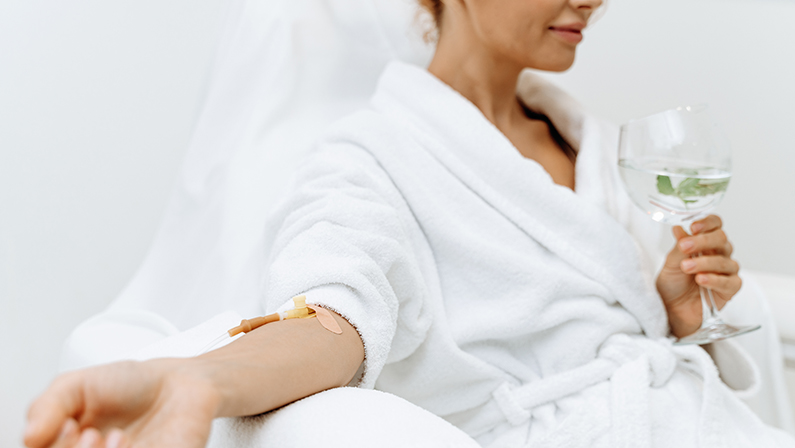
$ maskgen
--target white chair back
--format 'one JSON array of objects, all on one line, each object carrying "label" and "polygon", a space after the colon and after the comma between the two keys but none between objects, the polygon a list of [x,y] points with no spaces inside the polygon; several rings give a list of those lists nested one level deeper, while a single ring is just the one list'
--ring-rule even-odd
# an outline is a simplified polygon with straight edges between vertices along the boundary
[{"label": "white chair back", "polygon": [[316,139],[332,121],[365,106],[387,61],[399,59],[425,65],[433,52],[423,41],[416,0],[239,0],[232,5],[211,76],[210,86],[171,200],[152,248],[132,281],[111,308],[142,309],[159,314],[183,330],[229,308],[247,316],[259,312],[256,280],[264,255],[258,243],[269,211],[284,192],[292,172]]}]

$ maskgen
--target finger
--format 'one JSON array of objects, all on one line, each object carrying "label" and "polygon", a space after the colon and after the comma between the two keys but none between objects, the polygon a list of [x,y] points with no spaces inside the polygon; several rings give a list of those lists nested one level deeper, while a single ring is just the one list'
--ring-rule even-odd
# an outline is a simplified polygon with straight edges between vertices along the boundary
[{"label": "finger", "polygon": [[28,413],[28,421],[25,432],[24,439],[26,446],[33,448],[45,447],[51,445],[68,419],[76,417],[83,406],[82,395],[82,383],[81,374],[77,372],[58,377],[42,395],[33,402]]},{"label": "finger", "polygon": [[704,255],[719,255],[723,256],[730,257],[733,251],[733,247],[728,240],[722,248],[706,250],[698,253],[699,256]]},{"label": "finger", "polygon": [[710,215],[705,218],[694,222],[691,226],[691,231],[693,235],[697,234],[709,232],[722,228],[722,222],[721,218],[716,215]]},{"label": "finger", "polygon": [[130,444],[129,440],[120,429],[113,429],[106,438],[105,448],[129,448]]},{"label": "finger", "polygon": [[722,256],[700,256],[700,257],[684,259],[680,265],[683,272],[688,274],[707,273],[713,273],[727,275],[736,275],[739,271],[739,265],[735,260]]},{"label": "finger", "polygon": [[709,232],[683,238],[676,243],[681,252],[687,255],[693,255],[701,253],[716,254],[724,254],[730,248],[727,236],[723,230],[720,229]]},{"label": "finger", "polygon": [[58,436],[55,442],[50,448],[71,448],[75,446],[78,440],[80,435],[78,423],[73,419],[67,419],[62,426]]},{"label": "finger", "polygon": [[714,298],[719,302],[718,305],[721,306],[725,303],[741,289],[742,281],[739,276],[735,275],[730,276],[715,274],[698,274],[695,278],[696,283],[704,287],[712,289],[718,295]]},{"label": "finger", "polygon": [[674,236],[677,241],[680,240],[685,237],[687,237],[690,235],[680,226],[674,226],[673,229]]},{"label": "finger", "polygon": [[93,428],[88,428],[84,430],[79,439],[76,448],[103,448],[102,445],[103,440],[101,434],[97,429]]},{"label": "finger", "polygon": [[[677,268],[683,259],[688,258],[688,255],[685,254],[680,250],[678,245],[675,245],[673,249],[669,253],[666,260],[665,265],[666,269],[677,269]],[[683,229],[681,226],[674,226],[673,229],[673,234],[677,241],[678,241],[689,236]]]}]

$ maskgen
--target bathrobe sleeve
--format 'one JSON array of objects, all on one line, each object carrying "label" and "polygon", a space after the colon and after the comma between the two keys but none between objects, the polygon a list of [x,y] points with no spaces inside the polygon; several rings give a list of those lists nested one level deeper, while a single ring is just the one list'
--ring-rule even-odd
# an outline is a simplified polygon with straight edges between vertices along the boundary
[{"label": "bathrobe sleeve", "polygon": [[270,220],[266,240],[270,261],[264,282],[265,308],[269,311],[284,306],[295,295],[306,294],[308,303],[317,304],[335,311],[349,321],[359,333],[364,344],[365,356],[359,387],[372,387],[386,362],[401,359],[411,354],[424,339],[430,320],[425,298],[427,291],[415,254],[418,227],[407,205],[387,174],[367,151],[351,143],[326,143],[307,161],[297,174],[292,192]]}]

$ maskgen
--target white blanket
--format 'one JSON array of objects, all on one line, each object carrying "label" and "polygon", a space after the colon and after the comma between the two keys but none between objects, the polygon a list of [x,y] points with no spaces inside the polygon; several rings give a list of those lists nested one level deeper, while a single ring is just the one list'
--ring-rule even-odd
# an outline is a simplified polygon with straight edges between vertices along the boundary
[{"label": "white blanket", "polygon": [[576,193],[555,184],[539,164],[521,157],[507,139],[483,117],[475,106],[422,69],[394,62],[383,75],[371,109],[341,122],[299,172],[295,191],[272,220],[266,240],[271,257],[264,286],[266,306],[272,310],[299,293],[346,316],[361,334],[367,355],[361,385],[391,392],[447,419],[487,446],[757,446],[795,446],[761,423],[726,386],[747,391],[754,389],[755,369],[731,343],[714,344],[714,357],[721,365],[722,382],[710,356],[699,347],[673,348],[668,340],[665,311],[652,285],[653,260],[660,258],[656,240],[635,240],[631,233],[643,227],[646,236],[652,223],[636,213],[621,190],[615,168],[616,131],[583,114],[569,97],[527,73],[517,91],[529,108],[547,114],[578,152]]}]

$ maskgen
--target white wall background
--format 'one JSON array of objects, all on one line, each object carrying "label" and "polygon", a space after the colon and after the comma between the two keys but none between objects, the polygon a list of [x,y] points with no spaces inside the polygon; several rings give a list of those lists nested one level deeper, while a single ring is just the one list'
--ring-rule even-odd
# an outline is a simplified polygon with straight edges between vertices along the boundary
[{"label": "white wall background", "polygon": [[795,137],[795,40],[789,23],[795,15],[795,0],[609,0],[609,8],[602,20],[586,33],[575,67],[569,73],[554,77],[593,111],[618,123],[676,106],[706,102],[710,104],[727,132],[733,147],[734,174],[727,195],[717,212],[723,216],[729,235],[736,247],[736,256],[743,267],[795,276],[795,239],[791,230],[795,217]]},{"label": "white wall background", "polygon": [[[0,447],[18,447],[26,403],[53,378],[62,341],[77,323],[103,308],[123,287],[141,261],[154,234],[194,120],[226,3],[220,0],[120,1],[3,0],[0,4]],[[711,102],[728,130],[735,149],[735,177],[721,210],[743,266],[795,276],[795,240],[790,233],[795,214],[795,202],[792,198],[795,167],[795,149],[790,132],[795,122],[795,38],[790,33],[795,2],[786,0],[611,0],[610,11],[587,36],[574,70],[556,78],[596,113],[618,122],[685,103]],[[35,332],[28,331],[28,321],[41,325]]]},{"label": "white wall background", "polygon": [[[139,264],[152,240],[197,114],[225,8],[223,0],[68,0],[1,0],[0,5],[0,447],[18,448],[26,405],[54,376],[62,341],[77,323],[102,309],[122,289]],[[29,322],[40,326],[30,332]]]}]

